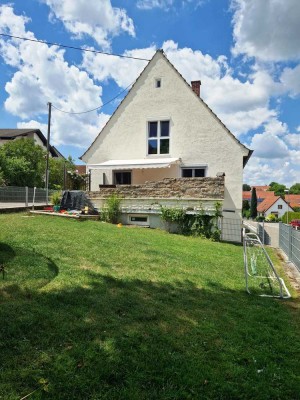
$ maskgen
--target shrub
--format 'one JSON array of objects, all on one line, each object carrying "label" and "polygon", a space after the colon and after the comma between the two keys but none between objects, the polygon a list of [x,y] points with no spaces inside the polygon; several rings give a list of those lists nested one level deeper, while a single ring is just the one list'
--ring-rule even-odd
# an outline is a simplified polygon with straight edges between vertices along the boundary
[{"label": "shrub", "polygon": [[171,225],[173,223],[177,224],[178,229],[178,233],[182,234],[187,235],[199,236],[212,239],[212,240],[219,241],[221,236],[221,231],[218,227],[218,218],[221,217],[221,203],[217,202],[215,204],[215,211],[214,215],[209,215],[205,214],[202,208],[198,214],[187,214],[186,210],[179,208],[172,208],[161,206],[161,216],[162,220],[168,224],[168,231],[170,231]]},{"label": "shrub", "polygon": [[263,216],[258,216],[257,218],[256,216],[256,221],[260,222],[265,221],[265,217]]},{"label": "shrub", "polygon": [[285,223],[290,223],[291,220],[296,219],[300,219],[300,212],[286,212],[282,217],[282,222]]},{"label": "shrub", "polygon": [[60,205],[62,196],[61,197],[61,192],[59,191],[57,191],[53,193],[50,198],[51,202],[54,206],[59,205]]},{"label": "shrub", "polygon": [[277,217],[273,214],[269,214],[266,218],[265,220],[268,222],[275,222],[277,221]]},{"label": "shrub", "polygon": [[117,195],[113,194],[107,200],[102,210],[101,215],[101,220],[115,224],[117,224],[118,223],[120,218],[121,212],[120,206],[121,200]]}]

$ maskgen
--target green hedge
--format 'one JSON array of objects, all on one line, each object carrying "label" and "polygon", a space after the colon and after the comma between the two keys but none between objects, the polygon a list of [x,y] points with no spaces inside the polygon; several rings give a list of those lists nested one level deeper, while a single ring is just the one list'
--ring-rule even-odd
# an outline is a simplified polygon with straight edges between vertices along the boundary
[{"label": "green hedge", "polygon": [[[290,221],[296,219],[300,219],[300,212],[287,212],[283,215],[282,220],[282,222],[285,223],[290,223]],[[287,220],[288,217],[288,222]]]}]

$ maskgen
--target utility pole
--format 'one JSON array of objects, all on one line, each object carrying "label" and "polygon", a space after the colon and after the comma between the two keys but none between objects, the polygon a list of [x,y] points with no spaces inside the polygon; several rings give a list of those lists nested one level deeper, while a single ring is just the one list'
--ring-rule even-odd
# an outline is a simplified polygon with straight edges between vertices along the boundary
[{"label": "utility pole", "polygon": [[48,199],[49,181],[49,159],[50,141],[50,135],[51,117],[51,111],[52,103],[50,102],[46,105],[48,105],[48,122],[47,141],[47,145],[46,164],[45,182],[46,194],[46,203],[48,206]]}]

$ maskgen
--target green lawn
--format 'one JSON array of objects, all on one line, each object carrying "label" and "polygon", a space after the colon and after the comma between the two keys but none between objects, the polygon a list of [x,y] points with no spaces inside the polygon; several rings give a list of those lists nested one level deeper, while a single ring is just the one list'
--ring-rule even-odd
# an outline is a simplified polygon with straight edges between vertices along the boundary
[{"label": "green lawn", "polygon": [[0,357],[0,400],[17,400],[31,393],[29,400],[44,399],[66,400],[75,399],[128,399],[132,400],[167,399],[262,399],[300,399],[300,325],[299,298],[286,301],[247,295],[245,291],[242,250],[240,246],[169,234],[158,230],[122,227],[91,221],[82,222],[42,216],[26,217],[22,214],[0,215],[0,254],[7,272],[4,281],[0,275],[1,326]]}]

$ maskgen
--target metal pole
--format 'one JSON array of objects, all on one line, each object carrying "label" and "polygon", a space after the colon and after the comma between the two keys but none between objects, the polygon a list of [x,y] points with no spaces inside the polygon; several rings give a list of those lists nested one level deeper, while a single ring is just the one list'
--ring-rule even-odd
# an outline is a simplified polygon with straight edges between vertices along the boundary
[{"label": "metal pole", "polygon": [[48,199],[49,181],[49,159],[50,141],[50,135],[51,117],[51,111],[52,103],[50,102],[46,105],[48,105],[48,122],[47,141],[47,145],[46,164],[45,182],[46,194],[46,203],[48,206]]},{"label": "metal pole", "polygon": [[66,190],[67,174],[66,167],[66,160],[64,163],[63,178],[63,190]]},{"label": "metal pole", "polygon": [[28,208],[28,188],[26,185],[25,190],[25,207]]}]

